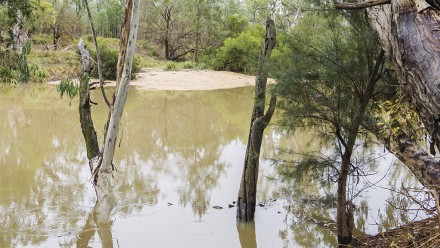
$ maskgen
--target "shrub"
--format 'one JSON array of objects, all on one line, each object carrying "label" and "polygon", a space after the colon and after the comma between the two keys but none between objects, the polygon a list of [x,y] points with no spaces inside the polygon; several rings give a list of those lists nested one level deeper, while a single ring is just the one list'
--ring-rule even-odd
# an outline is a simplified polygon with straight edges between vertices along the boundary
[{"label": "shrub", "polygon": [[196,66],[196,64],[190,61],[187,61],[182,64],[183,69],[194,69]]},{"label": "shrub", "polygon": [[166,64],[165,69],[166,70],[176,70],[177,66],[175,62],[170,62]]},{"label": "shrub", "polygon": [[227,70],[237,72],[251,73],[255,72],[262,43],[264,36],[264,28],[258,25],[256,25],[251,28],[241,33],[236,37],[232,38],[232,37],[226,39],[223,46],[218,49],[215,57],[213,60],[213,65],[216,70]]},{"label": "shrub", "polygon": [[[116,50],[110,49],[107,45],[97,43],[99,46],[102,65],[102,72],[104,80],[116,80],[117,66],[119,52]],[[134,74],[140,71],[139,60],[135,57],[132,68],[132,73],[131,77],[134,78]],[[99,77],[98,73],[98,69],[96,64],[94,64],[91,75],[97,78]],[[91,55],[95,58],[95,61],[97,61],[96,56],[96,51],[91,51]]]}]

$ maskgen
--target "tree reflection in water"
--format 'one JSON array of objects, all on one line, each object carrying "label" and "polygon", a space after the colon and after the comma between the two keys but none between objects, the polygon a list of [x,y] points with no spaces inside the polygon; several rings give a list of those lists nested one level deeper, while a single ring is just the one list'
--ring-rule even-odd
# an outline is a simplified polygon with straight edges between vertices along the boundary
[{"label": "tree reflection in water", "polygon": [[[270,161],[262,159],[257,198],[265,205],[257,208],[256,226],[235,226],[235,207],[228,208],[237,195],[252,103],[252,93],[249,88],[243,89],[203,92],[154,92],[130,91],[121,129],[121,141],[116,154],[115,163],[118,169],[114,180],[119,199],[119,205],[106,225],[98,224],[94,210],[95,199],[93,188],[89,183],[90,173],[87,163],[86,152],[78,121],[78,112],[74,101],[70,109],[68,101],[60,101],[54,87],[31,86],[0,91],[0,116],[6,118],[0,118],[0,174],[0,247],[23,246],[92,246],[127,244],[134,240],[145,242],[162,242],[172,234],[174,242],[206,240],[206,246],[253,247],[258,243],[260,247],[334,246],[336,238],[326,225],[330,225],[335,213],[331,203],[333,186],[323,187],[317,181],[300,184],[281,177]],[[313,142],[313,137],[308,131],[293,137],[272,128],[265,135],[263,143],[263,159],[280,158],[279,147],[298,151],[308,143],[313,148],[322,146]],[[378,209],[385,210],[385,201],[391,196],[369,189],[375,197],[373,201],[366,196],[357,201],[356,224],[360,231],[370,233],[377,231],[375,224]],[[400,186],[401,182],[415,182],[404,168],[393,166],[384,187]],[[93,107],[93,118],[98,131],[105,124],[107,111],[103,103]],[[212,210],[212,204],[224,206],[221,210]],[[100,99],[99,92],[93,92],[92,100]],[[389,160],[377,168],[389,168]],[[153,215],[145,215],[147,211],[158,212]],[[146,229],[155,235],[145,236]],[[102,133],[98,132],[101,141]]]}]

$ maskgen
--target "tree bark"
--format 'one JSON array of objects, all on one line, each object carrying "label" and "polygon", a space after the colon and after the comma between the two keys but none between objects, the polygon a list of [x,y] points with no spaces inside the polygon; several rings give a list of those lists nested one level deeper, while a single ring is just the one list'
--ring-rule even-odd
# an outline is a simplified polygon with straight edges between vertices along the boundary
[{"label": "tree bark", "polygon": [[339,3],[335,4],[336,9],[344,9],[348,10],[363,9],[371,7],[386,4],[388,4],[392,1],[390,0],[369,0],[365,1],[356,3]]},{"label": "tree bark", "polygon": [[21,52],[23,47],[27,41],[28,39],[28,37],[23,27],[23,18],[20,10],[19,12],[18,10],[16,24],[15,23],[14,27],[12,31],[13,37],[13,48],[18,51]]},{"label": "tree bark", "polygon": [[127,43],[127,52],[124,64],[124,68],[114,104],[111,109],[111,115],[103,150],[103,158],[99,171],[98,184],[102,174],[107,179],[103,181],[103,186],[106,186],[111,180],[111,176],[113,169],[113,160],[116,142],[123,110],[128,92],[130,82],[130,78],[136,42],[139,17],[140,0],[135,0],[132,10],[133,11],[132,16],[129,39]]},{"label": "tree bark", "polygon": [[127,44],[129,37],[130,26],[133,2],[133,0],[127,0],[126,3],[124,20],[121,26],[120,45],[119,55],[118,58],[117,69],[116,88],[120,87],[119,86],[119,83],[121,80],[126,54]]},{"label": "tree bark", "polygon": [[82,58],[82,64],[83,66],[81,74],[81,80],[79,88],[79,108],[81,128],[86,145],[88,159],[90,160],[100,154],[98,141],[96,133],[91,115],[90,94],[89,89],[89,80],[87,80],[88,75],[91,69],[90,66],[90,58],[89,51],[85,48],[85,44],[81,38],[78,44],[78,50]]},{"label": "tree bark", "polygon": [[420,146],[417,142],[406,135],[402,134],[397,136],[393,135],[385,136],[382,131],[380,126],[378,126],[374,120],[372,121],[363,123],[363,127],[376,136],[377,140],[384,144],[387,150],[398,158],[413,174],[422,185],[433,190],[440,190],[440,185],[437,180],[440,178],[440,162]]},{"label": "tree bark", "polygon": [[[440,33],[438,28],[440,25],[440,13],[424,1],[420,0],[411,1],[409,0],[392,0],[390,5],[377,6],[367,10],[371,26],[375,29],[378,35],[380,43],[393,62],[395,71],[402,89],[410,98],[420,115],[427,131],[431,134],[433,142],[438,149],[440,145],[439,123],[440,117]],[[435,184],[440,185],[440,178],[436,178]]]},{"label": "tree bark", "polygon": [[266,93],[267,75],[267,65],[266,63],[269,59],[276,42],[276,31],[274,21],[268,17],[266,24],[266,36],[259,59],[256,78],[255,99],[253,111],[251,119],[251,123],[243,171],[237,202],[237,215],[236,217],[238,221],[250,221],[254,220],[254,216],[256,203],[256,193],[258,177],[259,159],[260,151],[264,130],[270,121],[276,106],[276,98],[273,94],[271,98],[270,104],[266,114],[264,114]]}]

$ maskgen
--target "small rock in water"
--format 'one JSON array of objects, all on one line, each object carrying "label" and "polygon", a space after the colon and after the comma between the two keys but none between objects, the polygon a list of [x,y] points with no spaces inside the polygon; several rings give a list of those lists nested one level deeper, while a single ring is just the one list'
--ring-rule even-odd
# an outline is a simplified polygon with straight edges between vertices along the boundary
[{"label": "small rock in water", "polygon": [[236,201],[231,202],[234,204],[236,204]]},{"label": "small rock in water", "polygon": [[219,206],[213,206],[214,209],[223,209],[223,207]]},{"label": "small rock in water", "polygon": [[262,203],[259,204],[260,207],[264,207],[265,205]]},{"label": "small rock in water", "polygon": [[174,205],[173,204],[168,202],[167,205],[168,206]]}]

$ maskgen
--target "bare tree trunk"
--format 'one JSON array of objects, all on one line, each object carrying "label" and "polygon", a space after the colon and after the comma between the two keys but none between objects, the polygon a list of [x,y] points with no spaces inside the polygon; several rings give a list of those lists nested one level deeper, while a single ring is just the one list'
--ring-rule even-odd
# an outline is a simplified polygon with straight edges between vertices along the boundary
[{"label": "bare tree trunk", "polygon": [[440,177],[440,162],[433,156],[423,149],[421,147],[416,141],[403,134],[398,136],[391,135],[386,137],[384,136],[380,126],[379,127],[374,120],[370,122],[364,122],[364,128],[373,133],[380,142],[384,144],[388,151],[396,156],[413,174],[421,184],[430,189],[439,189],[440,185],[438,180]]},{"label": "bare tree trunk", "polygon": [[[92,177],[97,197],[97,202],[94,210],[97,217],[97,221],[100,225],[104,225],[110,221],[110,215],[112,210],[116,204],[116,200],[114,190],[112,183],[112,173],[114,169],[113,163],[114,151],[120,123],[129,87],[132,64],[137,36],[138,23],[139,19],[139,10],[140,0],[135,0],[132,10],[131,25],[129,31],[129,38],[127,42],[126,54],[121,79],[114,104],[111,108],[111,113],[103,148],[102,154],[100,154],[95,130],[93,124],[90,113],[88,82],[82,81],[80,99],[80,119],[84,137],[86,142],[90,168],[92,172]],[[89,55],[81,40],[79,47],[83,60],[83,74],[87,74],[90,70],[90,63],[88,59]],[[95,46],[97,40],[95,36]],[[90,12],[88,11],[90,19]]]},{"label": "bare tree trunk", "polygon": [[129,37],[130,26],[133,2],[133,0],[127,0],[126,3],[124,20],[121,26],[120,45],[119,55],[118,58],[117,69],[116,88],[118,88],[121,78],[124,65],[124,63],[126,55],[127,44]]},{"label": "bare tree trunk", "polygon": [[[417,0],[413,1],[407,0],[392,0],[391,4],[373,7],[368,9],[368,16],[372,27],[376,30],[381,44],[383,48],[393,61],[395,72],[404,91],[411,99],[424,122],[426,128],[431,135],[435,146],[440,147],[440,42],[440,32],[437,31],[440,24],[440,12],[422,0]],[[440,176],[433,182],[440,186]]]},{"label": "bare tree trunk", "polygon": [[102,203],[103,210],[107,211],[110,206],[114,204],[115,201],[113,193],[112,178],[112,172],[114,169],[113,160],[116,142],[123,110],[128,92],[130,83],[130,78],[136,42],[139,18],[140,0],[134,0],[133,8],[129,39],[127,43],[127,52],[124,64],[124,67],[116,97],[115,102],[111,109],[111,115],[103,149],[102,162],[99,168],[99,172],[97,174],[97,180],[96,187],[97,189],[98,203]]},{"label": "bare tree trunk", "polygon": [[255,97],[254,107],[251,119],[251,123],[243,171],[237,202],[237,215],[236,217],[238,221],[250,221],[254,220],[255,207],[256,203],[256,191],[258,178],[259,158],[264,129],[265,129],[270,121],[276,106],[276,97],[272,95],[269,107],[265,115],[264,113],[266,93],[267,75],[267,65],[266,63],[269,59],[276,42],[276,31],[274,21],[268,17],[266,25],[266,36],[261,53],[259,58],[258,67],[256,78]]},{"label": "bare tree trunk", "polygon": [[88,159],[90,160],[100,154],[98,142],[96,133],[91,115],[90,100],[89,84],[89,80],[87,80],[88,75],[91,69],[90,66],[90,55],[88,50],[86,50],[85,45],[81,38],[78,44],[78,50],[82,58],[82,64],[83,66],[81,74],[81,80],[79,88],[79,106],[80,120],[82,132],[86,143],[87,155]]},{"label": "bare tree trunk", "polygon": [[13,48],[18,51],[21,52],[24,45],[27,42],[28,38],[28,37],[23,27],[22,15],[20,11],[18,11],[17,17],[17,21],[12,31],[13,37]]}]

